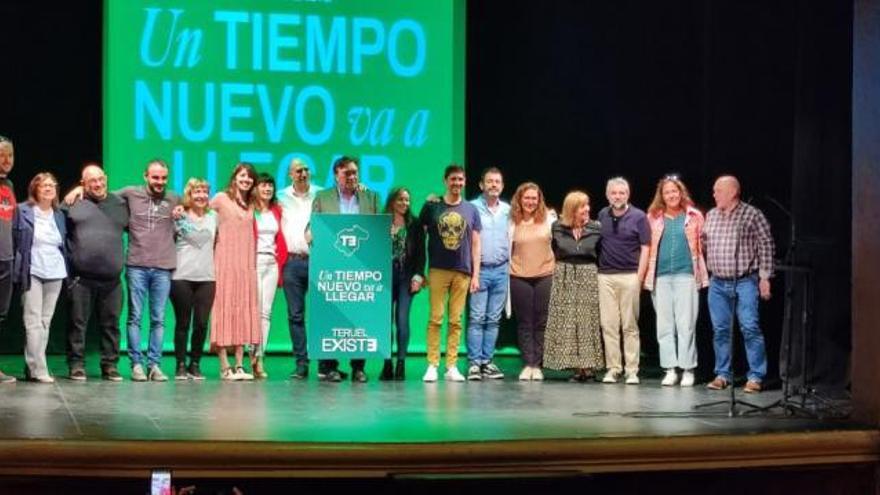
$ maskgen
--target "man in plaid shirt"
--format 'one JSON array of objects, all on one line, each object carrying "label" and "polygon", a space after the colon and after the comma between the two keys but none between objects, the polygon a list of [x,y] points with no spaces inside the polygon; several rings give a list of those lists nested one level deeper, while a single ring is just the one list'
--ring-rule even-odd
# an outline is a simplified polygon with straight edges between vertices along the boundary
[{"label": "man in plaid shirt", "polygon": [[726,175],[718,178],[713,187],[713,196],[717,206],[707,213],[703,233],[704,251],[707,257],[707,266],[711,275],[708,298],[708,302],[714,334],[715,368],[716,378],[706,386],[713,390],[721,390],[729,386],[733,378],[731,366],[731,336],[734,306],[744,340],[747,359],[749,365],[748,380],[743,390],[748,393],[760,393],[767,366],[764,340],[759,324],[759,298],[766,300],[771,296],[770,278],[773,273],[774,242],[770,230],[770,225],[759,209],[740,201],[740,183],[734,176]]}]

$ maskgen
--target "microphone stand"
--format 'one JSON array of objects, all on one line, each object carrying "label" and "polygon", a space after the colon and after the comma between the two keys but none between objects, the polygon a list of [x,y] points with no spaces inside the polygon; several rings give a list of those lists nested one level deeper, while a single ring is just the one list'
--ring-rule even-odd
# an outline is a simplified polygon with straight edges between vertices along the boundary
[{"label": "microphone stand", "polygon": [[[813,305],[812,296],[814,271],[810,267],[796,264],[795,253],[798,242],[796,224],[793,214],[773,197],[767,195],[766,199],[773,204],[788,217],[790,224],[790,236],[789,245],[781,266],[777,267],[779,271],[787,271],[791,279],[785,291],[783,324],[786,335],[784,344],[786,353],[785,374],[783,378],[783,397],[771,404],[746,413],[767,411],[779,407],[787,414],[794,414],[799,412],[808,416],[822,419],[827,416],[839,418],[849,415],[820,395],[812,385],[812,381],[808,374],[811,370],[808,361],[807,345],[815,346],[815,334],[812,328],[811,309]],[[800,311],[801,335],[800,361],[799,366],[801,386],[791,386],[791,375],[793,370],[791,349],[793,344],[792,305],[794,298],[795,287],[798,283],[802,285],[801,290],[801,306]],[[792,400],[800,395],[800,401]]]},{"label": "microphone stand", "polygon": [[[739,266],[739,252],[744,224],[741,213],[736,230],[737,234],[734,251],[734,276],[733,297],[730,304],[731,316],[731,322],[728,341],[730,358],[731,379],[728,387],[730,391],[728,400],[718,400],[700,404],[694,405],[693,410],[724,404],[728,405],[727,417],[734,417],[739,415],[736,406],[738,404],[755,409],[760,409],[760,406],[749,402],[737,399],[735,389],[735,383],[733,370],[735,354],[735,341],[734,334],[737,322],[736,311],[739,296],[737,291],[740,278],[737,274]],[[751,197],[745,204],[750,206],[751,202]]]}]

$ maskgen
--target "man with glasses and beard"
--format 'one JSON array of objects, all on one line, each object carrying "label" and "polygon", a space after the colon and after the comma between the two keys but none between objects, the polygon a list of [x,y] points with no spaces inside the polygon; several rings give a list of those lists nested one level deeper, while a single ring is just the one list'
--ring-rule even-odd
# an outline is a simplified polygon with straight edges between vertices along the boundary
[{"label": "man with glasses and beard", "polygon": [[[596,219],[601,223],[598,274],[600,321],[602,329],[607,371],[602,383],[617,383],[625,367],[627,384],[639,384],[640,343],[638,322],[641,286],[646,272],[651,233],[646,213],[628,203],[630,192],[629,184],[623,177],[614,177],[607,182],[605,193],[610,205],[600,211]],[[621,333],[623,337],[623,362],[621,358]]]}]

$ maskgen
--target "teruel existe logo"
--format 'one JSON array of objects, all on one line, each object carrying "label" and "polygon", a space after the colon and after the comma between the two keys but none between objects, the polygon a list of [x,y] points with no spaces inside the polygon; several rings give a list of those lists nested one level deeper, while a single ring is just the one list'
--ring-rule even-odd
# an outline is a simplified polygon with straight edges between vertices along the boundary
[{"label": "teruel existe logo", "polygon": [[350,228],[343,229],[336,234],[336,240],[333,246],[344,255],[348,257],[352,256],[359,249],[362,242],[369,239],[369,233],[363,228],[358,225],[355,225]]}]

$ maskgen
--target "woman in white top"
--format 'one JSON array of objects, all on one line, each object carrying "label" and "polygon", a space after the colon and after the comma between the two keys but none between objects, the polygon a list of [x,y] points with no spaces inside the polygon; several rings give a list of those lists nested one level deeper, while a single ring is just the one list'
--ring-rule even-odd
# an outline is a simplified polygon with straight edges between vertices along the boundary
[{"label": "woman in white top", "polygon": [[51,173],[39,173],[31,181],[28,188],[28,201],[17,208],[13,224],[13,238],[15,249],[13,269],[13,280],[22,290],[23,320],[26,332],[25,358],[27,379],[43,383],[54,383],[54,378],[49,374],[45,354],[49,337],[50,326],[63,281],[68,275],[66,246],[64,242],[66,231],[64,216],[58,209],[58,182]]},{"label": "woman in white top", "polygon": [[274,178],[265,172],[257,176],[256,187],[255,216],[258,297],[262,335],[261,344],[252,349],[252,367],[255,378],[268,378],[263,359],[267,345],[272,313],[272,307],[277,289],[281,284],[281,274],[288,252],[281,228],[282,210],[275,197],[276,187]]}]

